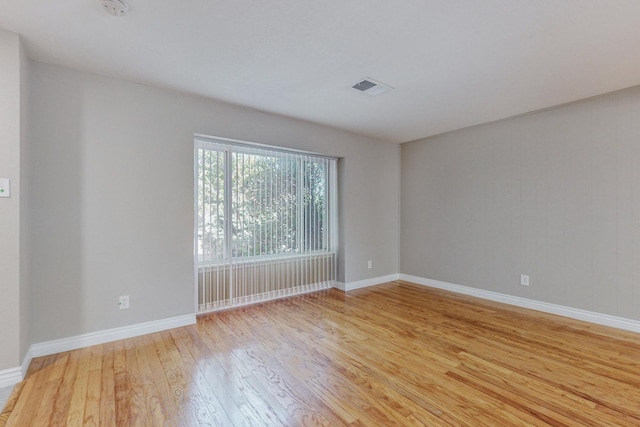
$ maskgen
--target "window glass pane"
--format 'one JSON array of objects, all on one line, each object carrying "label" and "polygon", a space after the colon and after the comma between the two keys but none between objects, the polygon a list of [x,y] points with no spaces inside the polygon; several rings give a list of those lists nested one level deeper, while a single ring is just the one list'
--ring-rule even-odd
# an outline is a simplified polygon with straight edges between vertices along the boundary
[{"label": "window glass pane", "polygon": [[199,261],[210,260],[216,261],[224,259],[225,251],[224,215],[225,199],[224,172],[224,161],[225,155],[224,151],[208,149],[199,149],[197,161],[198,172],[197,191],[197,248]]},{"label": "window glass pane", "polygon": [[303,185],[304,245],[304,251],[316,251],[326,249],[326,242],[325,235],[327,220],[326,201],[327,165],[325,161],[315,161],[307,160],[304,163]]},{"label": "window glass pane", "polygon": [[332,250],[330,244],[329,176],[335,165],[334,160],[302,154],[274,151],[265,149],[217,143],[201,142],[197,149],[196,169],[197,181],[197,234],[196,251],[200,262],[217,262],[234,258],[247,258],[298,255]]},{"label": "window glass pane", "polygon": [[298,208],[298,189],[299,161],[289,156],[273,155],[240,151],[232,153],[232,210],[233,220],[232,227],[233,257],[264,256],[295,253],[298,249]]}]

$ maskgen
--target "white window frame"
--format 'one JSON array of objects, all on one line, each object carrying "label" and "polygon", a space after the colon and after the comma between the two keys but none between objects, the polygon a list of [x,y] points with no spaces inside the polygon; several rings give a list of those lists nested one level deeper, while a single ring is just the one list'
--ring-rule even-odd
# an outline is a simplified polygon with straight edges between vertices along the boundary
[{"label": "white window frame", "polygon": [[[332,254],[337,257],[338,247],[337,158],[304,151],[220,137],[214,137],[196,134],[194,138],[194,260],[197,267],[229,263],[233,243],[231,238],[233,222],[227,219],[232,217],[232,167],[232,152],[242,152],[259,155],[267,151],[329,160],[326,175],[326,204],[328,233],[323,233],[323,250],[303,251],[305,244],[302,232],[297,233],[297,253],[233,257],[233,263],[253,263],[262,261],[282,259],[292,259],[316,255]],[[224,176],[225,196],[224,213],[224,251],[223,258],[215,260],[198,259],[198,232],[199,228],[198,213],[198,183],[199,175],[198,152],[202,149],[212,149],[224,152],[225,159]],[[298,230],[304,230],[303,204],[299,202],[298,207],[297,223]],[[302,200],[302,174],[300,174],[298,185],[298,195],[297,200]],[[298,159],[301,165],[301,171],[303,159]]]}]

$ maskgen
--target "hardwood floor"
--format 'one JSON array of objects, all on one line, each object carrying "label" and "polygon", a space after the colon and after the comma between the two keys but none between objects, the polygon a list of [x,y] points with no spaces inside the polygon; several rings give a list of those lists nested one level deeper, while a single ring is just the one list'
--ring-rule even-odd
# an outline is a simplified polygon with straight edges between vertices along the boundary
[{"label": "hardwood floor", "polygon": [[399,282],[394,282],[345,294],[334,289],[203,316],[197,325],[35,359],[20,390],[9,402],[2,416],[8,426],[67,426],[84,425],[153,426],[287,426],[310,425],[341,426],[447,425],[466,426],[550,425],[557,426],[640,426],[640,335]]}]

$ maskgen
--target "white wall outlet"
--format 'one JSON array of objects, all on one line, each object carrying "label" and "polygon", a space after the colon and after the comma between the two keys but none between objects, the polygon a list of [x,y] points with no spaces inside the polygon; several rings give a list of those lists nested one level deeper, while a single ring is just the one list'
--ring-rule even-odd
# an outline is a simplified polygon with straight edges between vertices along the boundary
[{"label": "white wall outlet", "polygon": [[0,197],[4,198],[8,198],[11,197],[10,184],[10,179],[6,178],[0,178]]},{"label": "white wall outlet", "polygon": [[529,275],[521,275],[520,284],[524,286],[529,286]]},{"label": "white wall outlet", "polygon": [[368,269],[372,269],[372,262],[370,259],[368,262]]},{"label": "white wall outlet", "polygon": [[119,309],[129,309],[129,296],[127,295],[123,296],[120,296],[119,299],[118,305]]}]

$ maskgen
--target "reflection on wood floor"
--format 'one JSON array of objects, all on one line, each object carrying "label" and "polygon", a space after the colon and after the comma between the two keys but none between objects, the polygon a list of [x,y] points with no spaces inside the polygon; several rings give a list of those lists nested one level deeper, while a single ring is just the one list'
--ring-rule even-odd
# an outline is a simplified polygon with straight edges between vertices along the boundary
[{"label": "reflection on wood floor", "polygon": [[345,426],[443,425],[466,426],[549,425],[558,426],[640,426],[640,335],[399,282],[346,293],[333,289],[199,317],[197,325],[34,359],[27,378],[15,391],[0,420],[8,426],[73,426],[77,425],[160,426],[299,426],[306,425]]}]

